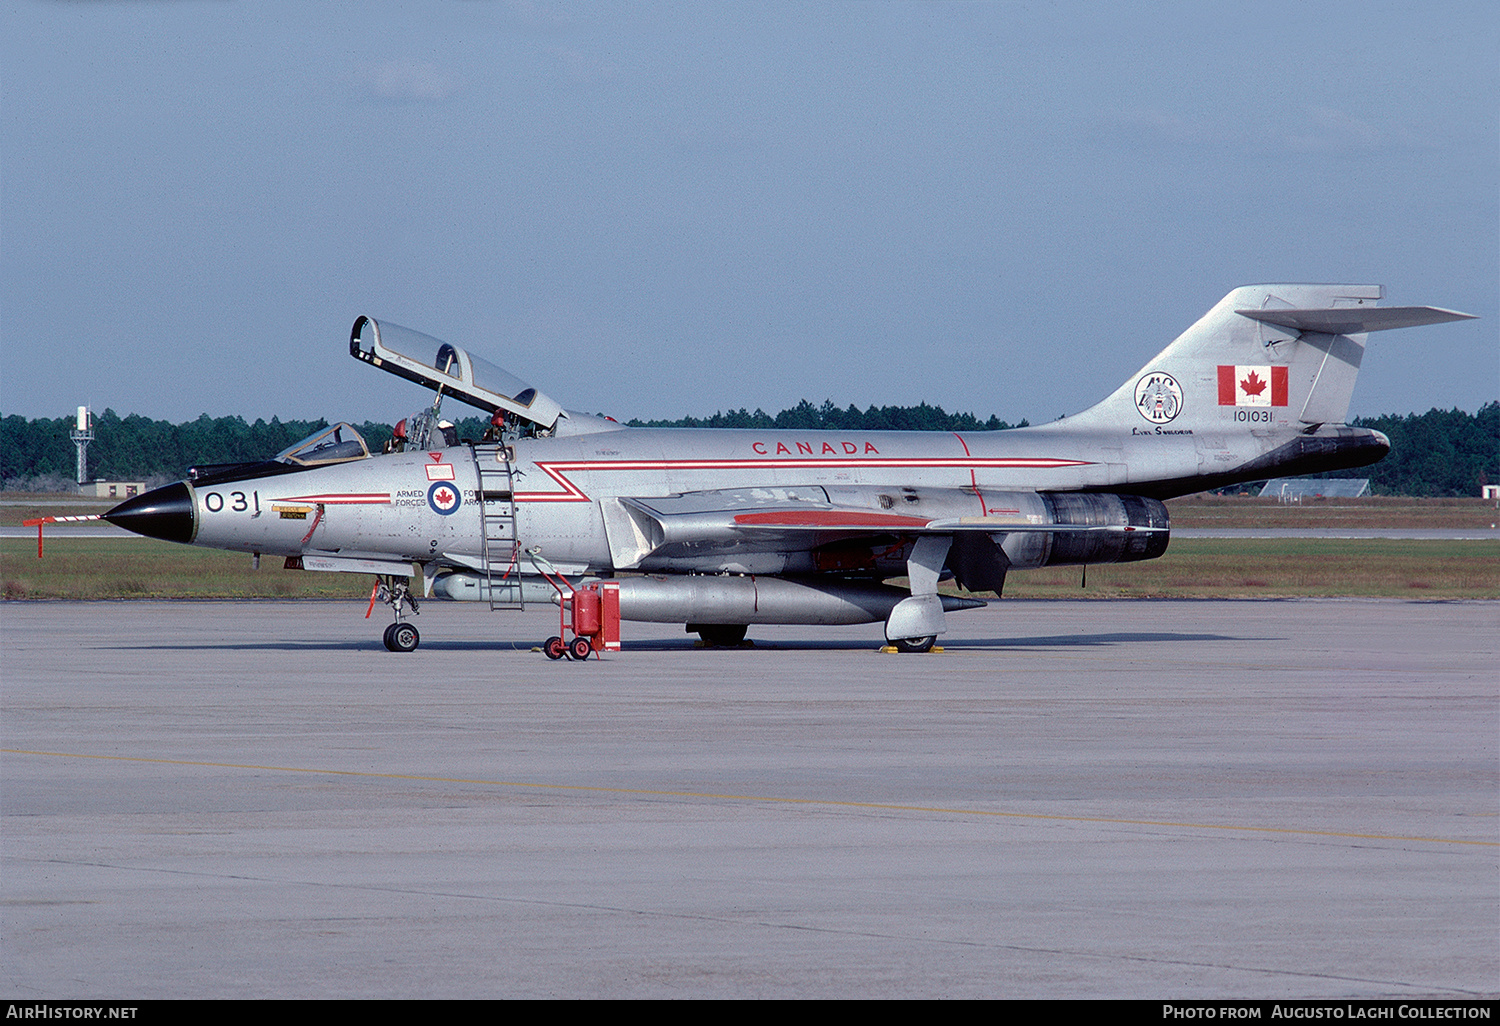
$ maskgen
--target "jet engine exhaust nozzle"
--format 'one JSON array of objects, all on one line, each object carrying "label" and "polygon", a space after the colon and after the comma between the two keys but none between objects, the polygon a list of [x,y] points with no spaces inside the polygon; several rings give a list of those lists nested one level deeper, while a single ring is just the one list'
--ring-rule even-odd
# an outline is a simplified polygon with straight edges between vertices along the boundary
[{"label": "jet engine exhaust nozzle", "polygon": [[177,482],[130,498],[103,514],[103,520],[143,536],[187,544],[193,541],[196,526],[193,494],[185,482]]}]

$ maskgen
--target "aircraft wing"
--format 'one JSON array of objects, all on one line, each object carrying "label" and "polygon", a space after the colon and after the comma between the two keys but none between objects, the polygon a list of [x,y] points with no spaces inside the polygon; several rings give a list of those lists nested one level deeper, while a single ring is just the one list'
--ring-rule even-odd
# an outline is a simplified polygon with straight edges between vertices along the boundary
[{"label": "aircraft wing", "polygon": [[1053,534],[1052,548],[1076,556],[1078,562],[1114,562],[1158,555],[1167,546],[1168,516],[1159,503],[1127,497],[1064,493],[1048,495],[1032,492],[980,492],[962,489],[883,488],[876,486],[806,486],[716,490],[659,497],[624,497],[604,505],[605,525],[616,567],[622,569],[715,553],[822,552],[831,560],[825,570],[847,567],[839,551],[849,543],[903,551],[903,539],[918,538],[911,558],[925,545],[933,554],[933,575],[946,563],[964,588],[1000,594],[1011,561],[1002,544],[1009,534]]},{"label": "aircraft wing", "polygon": [[717,490],[647,498],[622,497],[619,502],[628,511],[647,550],[673,545],[750,543],[760,547],[783,543],[796,548],[800,538],[818,545],[832,536],[951,534],[958,532],[1015,533],[1076,533],[1150,531],[1159,529],[1124,523],[1066,523],[1019,508],[974,512],[987,505],[975,492],[958,489],[887,489],[875,487],[826,488],[819,486]]}]

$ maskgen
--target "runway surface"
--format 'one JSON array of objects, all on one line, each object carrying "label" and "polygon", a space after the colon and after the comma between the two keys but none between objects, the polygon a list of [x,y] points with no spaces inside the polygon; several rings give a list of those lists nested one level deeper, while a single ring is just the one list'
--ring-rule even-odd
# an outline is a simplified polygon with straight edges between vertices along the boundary
[{"label": "runway surface", "polygon": [[879,628],[752,628],[753,648],[696,651],[680,627],[626,624],[626,651],[598,663],[553,663],[528,649],[556,628],[555,613],[500,614],[458,603],[423,605],[421,649],[405,656],[383,650],[376,621],[350,603],[6,603],[0,606],[0,939],[0,987],[13,998],[328,997],[1464,997],[1500,992],[1500,677],[1500,603],[1313,600],[1278,602],[1008,602],[952,617],[941,655],[878,654]]},{"label": "runway surface", "polygon": [[[1303,538],[1334,539],[1462,540],[1500,541],[1500,529],[1458,528],[1425,529],[1421,528],[1390,528],[1368,529],[1346,528],[1173,528],[1172,537],[1179,539],[1216,538],[1225,539],[1280,539]],[[91,522],[80,524],[52,524],[46,526],[45,541],[64,540],[71,538],[137,538],[141,536],[106,523]],[[36,528],[5,526],[0,528],[0,538],[36,538]]]}]

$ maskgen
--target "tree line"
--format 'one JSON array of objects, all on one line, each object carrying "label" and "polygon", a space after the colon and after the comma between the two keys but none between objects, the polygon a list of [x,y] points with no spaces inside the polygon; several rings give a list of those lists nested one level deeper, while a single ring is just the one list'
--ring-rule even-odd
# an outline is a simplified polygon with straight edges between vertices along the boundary
[{"label": "tree line", "polygon": [[627,425],[637,427],[668,427],[859,431],[864,430],[990,431],[1029,426],[1025,418],[1016,424],[1010,424],[993,415],[986,421],[981,421],[971,413],[948,414],[939,406],[932,406],[924,402],[915,407],[873,406],[862,412],[853,404],[842,410],[827,400],[819,407],[804,399],[797,406],[772,416],[759,408],[752,413],[745,409],[717,412],[708,418],[686,417],[676,420],[629,420]]},{"label": "tree line", "polygon": [[1355,419],[1351,424],[1381,431],[1389,437],[1392,451],[1379,464],[1328,476],[1344,478],[1371,478],[1371,489],[1377,494],[1413,496],[1478,496],[1483,485],[1500,484],[1500,402],[1489,402],[1472,415],[1458,409],[1446,410],[1433,409],[1424,414],[1392,415]]},{"label": "tree line", "polygon": [[[322,420],[257,420],[252,424],[237,416],[211,418],[206,414],[182,424],[153,420],[136,414],[120,417],[112,408],[95,417],[94,438],[87,450],[88,470],[92,477],[114,480],[174,480],[183,477],[191,465],[265,461],[329,422]],[[74,417],[29,420],[13,414],[0,420],[0,476],[6,488],[31,487],[58,479],[63,483],[75,480],[76,450],[70,436]],[[389,425],[355,425],[377,447],[391,431]]]},{"label": "tree line", "polygon": [[[88,450],[88,470],[93,477],[162,483],[183,477],[190,465],[264,461],[327,424],[327,420],[259,420],[249,423],[237,416],[210,418],[208,414],[179,425],[106,409],[95,421],[95,438]],[[1457,409],[1356,419],[1353,424],[1382,431],[1392,439],[1392,453],[1380,464],[1329,476],[1370,478],[1374,493],[1416,496],[1475,496],[1483,484],[1500,483],[1500,402],[1490,402],[1472,414]],[[939,406],[840,408],[827,400],[819,407],[806,400],[774,415],[743,409],[675,420],[630,420],[628,426],[813,430],[918,430],[979,432],[1028,426],[1024,419],[1014,426],[993,415],[983,422],[970,413],[949,414]],[[75,477],[76,451],[70,437],[72,417],[30,420],[14,414],[0,419],[0,476],[6,489],[49,490],[68,488]],[[367,422],[354,425],[376,452],[392,430],[390,423]],[[488,423],[482,417],[454,421],[461,438],[479,439]]]}]

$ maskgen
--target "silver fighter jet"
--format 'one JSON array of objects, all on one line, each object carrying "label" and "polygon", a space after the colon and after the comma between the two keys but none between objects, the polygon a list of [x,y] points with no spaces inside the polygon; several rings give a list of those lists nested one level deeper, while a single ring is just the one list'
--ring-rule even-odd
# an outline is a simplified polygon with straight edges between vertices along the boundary
[{"label": "silver fighter jet", "polygon": [[[432,405],[403,422],[384,453],[374,453],[348,424],[334,425],[264,464],[196,467],[187,479],[127,500],[104,516],[114,524],[160,539],[284,558],[302,570],[376,574],[375,591],[395,612],[384,643],[395,652],[416,649],[414,576],[424,596],[487,602],[496,610],[550,602],[574,607],[574,643],[550,638],[547,654],[580,658],[618,641],[577,622],[590,581],[608,590],[609,614],[628,620],[684,623],[710,644],[738,644],[751,624],[883,623],[887,640],[903,651],[926,651],[945,630],[945,613],[984,603],[938,592],[949,575],[966,592],[999,594],[1011,570],[1154,559],[1168,548],[1167,498],[1243,481],[1364,466],[1384,457],[1390,442],[1379,432],[1343,424],[1369,332],[1465,319],[1470,315],[1431,307],[1380,307],[1381,286],[1291,284],[1238,287],[1103,401],[1076,415],[1028,429],[972,433],[641,429],[571,410],[466,350],[390,323],[359,317],[350,336],[351,356],[436,391]],[[445,396],[493,415],[485,440],[458,444],[439,411]]]}]

